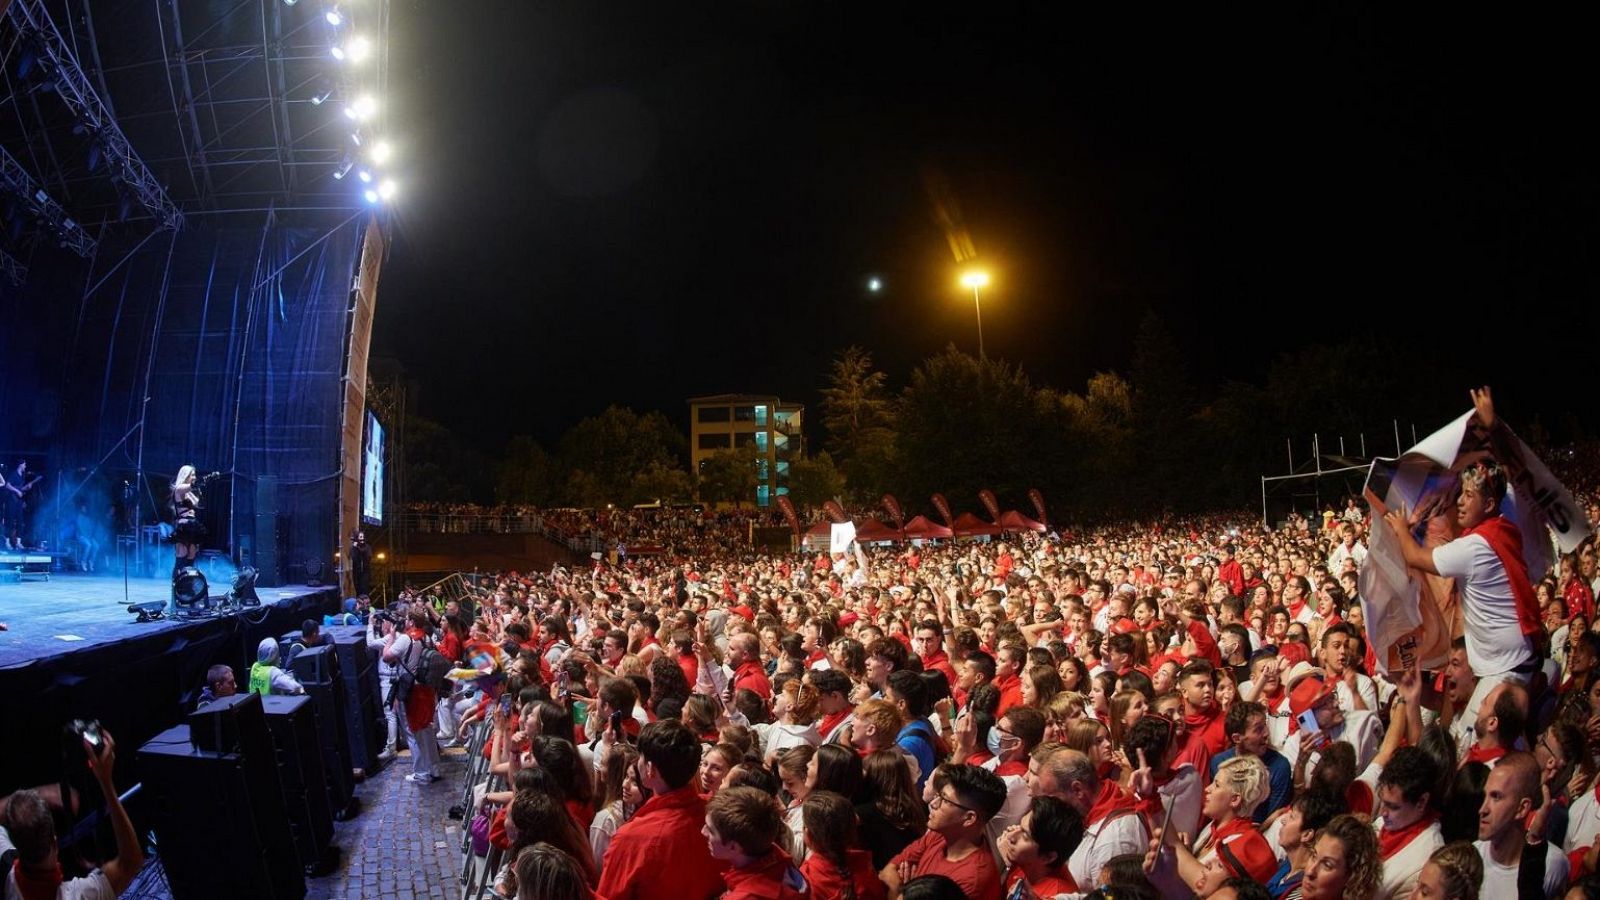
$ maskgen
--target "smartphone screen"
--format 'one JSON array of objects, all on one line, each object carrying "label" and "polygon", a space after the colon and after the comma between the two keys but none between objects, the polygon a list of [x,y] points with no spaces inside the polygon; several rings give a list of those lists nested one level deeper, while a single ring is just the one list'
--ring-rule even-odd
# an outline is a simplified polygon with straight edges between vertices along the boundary
[{"label": "smartphone screen", "polygon": [[1175,797],[1171,796],[1166,796],[1163,803],[1164,819],[1160,839],[1160,846],[1164,847],[1169,843],[1173,825],[1173,808],[1175,801]]}]

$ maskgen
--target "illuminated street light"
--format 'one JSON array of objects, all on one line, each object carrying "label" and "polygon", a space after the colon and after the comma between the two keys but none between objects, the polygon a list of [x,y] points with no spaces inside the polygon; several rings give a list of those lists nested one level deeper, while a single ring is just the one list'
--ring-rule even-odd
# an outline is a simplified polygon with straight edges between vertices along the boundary
[{"label": "illuminated street light", "polygon": [[960,284],[971,289],[973,293],[977,323],[979,354],[980,360],[986,359],[984,345],[981,318],[981,306],[980,289],[987,286],[991,282],[988,273],[981,270],[972,270],[961,275]]}]

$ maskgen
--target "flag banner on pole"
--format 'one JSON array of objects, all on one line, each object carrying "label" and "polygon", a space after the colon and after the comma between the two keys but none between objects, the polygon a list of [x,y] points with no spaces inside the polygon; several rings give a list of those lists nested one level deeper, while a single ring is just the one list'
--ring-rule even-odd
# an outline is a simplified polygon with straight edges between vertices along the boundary
[{"label": "flag banner on pole", "polygon": [[1049,524],[1044,499],[1041,492],[1036,488],[1031,488],[1026,492],[1037,515],[1039,522],[1048,528]]},{"label": "flag banner on pole", "polygon": [[991,522],[997,522],[1000,516],[1000,511],[996,496],[992,490],[986,488],[979,491],[978,495],[981,503],[989,515]]},{"label": "flag banner on pole", "polygon": [[778,495],[777,503],[789,525],[797,535],[802,534],[802,527],[793,503],[788,494]]},{"label": "flag banner on pole", "polygon": [[893,521],[898,530],[903,530],[904,526],[903,510],[898,500],[890,494],[884,494],[880,503]]},{"label": "flag banner on pole", "polygon": [[935,493],[931,499],[934,506],[945,522],[946,527],[953,527],[953,518],[949,504],[945,497],[940,493]]},{"label": "flag banner on pole", "polygon": [[834,523],[840,523],[849,521],[849,517],[838,502],[834,500],[829,500],[824,503],[823,507],[824,511]]},{"label": "flag banner on pole", "polygon": [[1402,505],[1409,512],[1415,538],[1429,550],[1455,538],[1459,473],[1491,455],[1507,473],[1508,491],[1501,513],[1521,531],[1523,555],[1530,580],[1536,583],[1550,570],[1553,549],[1572,553],[1592,531],[1578,503],[1548,469],[1503,422],[1487,431],[1470,411],[1427,437],[1397,459],[1374,459],[1363,491],[1372,513],[1368,554],[1357,575],[1365,624],[1378,669],[1384,673],[1405,669],[1414,659],[1424,669],[1439,669],[1447,662],[1452,638],[1459,632],[1460,611],[1452,579],[1407,569],[1397,539],[1380,520],[1388,510]]}]

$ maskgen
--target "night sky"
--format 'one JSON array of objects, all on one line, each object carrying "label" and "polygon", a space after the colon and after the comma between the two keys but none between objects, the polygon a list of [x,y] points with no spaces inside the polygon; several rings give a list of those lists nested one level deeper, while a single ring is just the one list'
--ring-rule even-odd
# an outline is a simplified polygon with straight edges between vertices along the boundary
[{"label": "night sky", "polygon": [[1275,355],[1380,330],[1399,335],[1440,372],[1418,395],[1466,403],[1468,381],[1491,381],[1512,421],[1577,408],[1592,389],[1599,198],[1589,29],[1576,22],[1347,9],[1104,11],[1063,4],[957,6],[749,2],[648,4],[400,1],[394,12],[390,104],[405,175],[393,252],[380,288],[374,355],[399,359],[420,389],[420,412],[492,452],[509,434],[530,433],[549,443],[578,419],[616,403],[663,411],[686,427],[685,397],[715,392],[771,392],[812,405],[832,354],[852,342],[868,347],[898,387],[916,362],[951,342],[976,350],[971,298],[958,287],[949,223],[995,276],[983,306],[987,352],[1021,363],[1036,381],[1078,391],[1094,370],[1128,370],[1136,322],[1150,308],[1165,316],[1202,380],[1260,379]]}]

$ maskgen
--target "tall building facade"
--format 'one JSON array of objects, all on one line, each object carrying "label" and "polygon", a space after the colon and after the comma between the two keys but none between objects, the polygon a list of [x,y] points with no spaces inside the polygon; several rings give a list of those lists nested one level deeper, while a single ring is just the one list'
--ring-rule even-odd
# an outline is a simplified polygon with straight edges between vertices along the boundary
[{"label": "tall building facade", "polygon": [[769,506],[779,496],[788,493],[788,476],[791,463],[805,455],[802,430],[804,405],[782,402],[777,396],[746,394],[721,394],[689,399],[691,464],[697,474],[706,460],[718,451],[751,447],[754,451],[757,486],[752,501],[759,507]]}]

